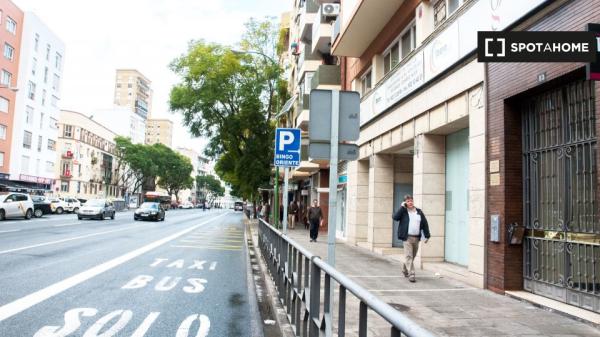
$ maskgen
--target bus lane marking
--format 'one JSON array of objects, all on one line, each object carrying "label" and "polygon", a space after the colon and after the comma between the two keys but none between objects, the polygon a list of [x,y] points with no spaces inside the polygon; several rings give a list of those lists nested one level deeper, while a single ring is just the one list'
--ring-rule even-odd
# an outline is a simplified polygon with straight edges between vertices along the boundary
[{"label": "bus lane marking", "polygon": [[34,306],[50,298],[105,272],[148,252],[156,248],[180,237],[206,224],[214,221],[228,214],[224,213],[201,223],[192,226],[167,237],[154,242],[94,267],[37,291],[0,307],[0,322]]}]

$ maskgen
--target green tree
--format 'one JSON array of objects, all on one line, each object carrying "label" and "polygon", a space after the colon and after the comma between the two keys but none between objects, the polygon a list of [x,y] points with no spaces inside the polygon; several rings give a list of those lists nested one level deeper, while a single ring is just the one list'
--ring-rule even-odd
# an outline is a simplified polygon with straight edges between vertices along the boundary
[{"label": "green tree", "polygon": [[212,175],[200,175],[196,177],[196,185],[198,190],[203,192],[205,200],[212,204],[216,198],[224,196],[225,190],[220,181]]},{"label": "green tree", "polygon": [[246,24],[246,30],[239,45],[240,52],[223,45],[201,41],[193,41],[190,45],[187,53],[172,62],[171,68],[180,78],[180,82],[172,88],[170,95],[170,109],[181,113],[185,124],[193,135],[206,137],[209,142],[204,154],[216,160],[215,170],[222,179],[231,186],[234,195],[252,199],[257,193],[258,188],[267,184],[269,180],[273,153],[274,127],[271,118],[286,97],[281,90],[281,69],[275,60],[275,51],[278,35],[278,27],[271,18],[263,21],[251,20]]},{"label": "green tree", "polygon": [[130,188],[132,192],[138,191],[142,186],[145,179],[156,176],[160,169],[153,159],[154,157],[150,147],[142,144],[133,144],[129,138],[119,136],[115,137],[116,151],[115,155],[118,162],[116,169],[118,177],[118,184],[122,191]]}]

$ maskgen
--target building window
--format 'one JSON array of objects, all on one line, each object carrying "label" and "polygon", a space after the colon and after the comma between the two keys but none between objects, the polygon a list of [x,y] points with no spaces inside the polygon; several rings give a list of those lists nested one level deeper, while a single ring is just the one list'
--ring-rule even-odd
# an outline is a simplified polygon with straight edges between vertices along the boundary
[{"label": "building window", "polygon": [[9,100],[5,98],[0,96],[0,112],[8,113],[9,109]]},{"label": "building window", "polygon": [[51,48],[50,44],[47,44],[46,51],[46,60],[49,61]]},{"label": "building window", "polygon": [[55,68],[59,71],[61,70],[62,60],[62,56],[61,54],[57,52],[55,56]]},{"label": "building window", "polygon": [[4,152],[0,152],[0,167],[4,167]]},{"label": "building window", "polygon": [[45,106],[47,91],[44,89],[43,88],[42,94],[42,98],[41,102],[42,106]]},{"label": "building window", "polygon": [[56,149],[56,141],[49,139],[48,140],[47,145],[47,149],[50,150],[55,151]]},{"label": "building window", "polygon": [[12,78],[12,74],[9,72],[3,69],[2,72],[2,76],[0,79],[0,84],[5,85],[9,87],[11,86]]},{"label": "building window", "polygon": [[361,87],[362,95],[364,95],[369,92],[372,88],[372,72],[370,69],[361,79]]},{"label": "building window", "polygon": [[6,43],[5,42],[4,49],[4,57],[9,60],[12,61],[13,61],[14,57],[14,49],[10,44]]},{"label": "building window", "polygon": [[399,43],[396,41],[389,50],[384,56],[384,74],[386,74],[394,68],[399,62]]},{"label": "building window", "polygon": [[434,27],[438,28],[437,27],[449,17],[458,10],[458,9],[466,0],[438,0],[434,5]]},{"label": "building window", "polygon": [[44,115],[43,111],[40,115],[40,129],[43,129],[43,125],[45,113]]},{"label": "building window", "polygon": [[46,164],[46,172],[51,173],[55,172],[54,171],[54,163],[49,161],[47,161]]},{"label": "building window", "polygon": [[2,140],[6,140],[7,126],[5,125],[0,124],[0,139]]},{"label": "building window", "polygon": [[21,172],[28,173],[29,171],[29,167],[30,157],[28,156],[22,156],[21,171]]},{"label": "building window", "polygon": [[38,144],[37,148],[38,152],[41,152],[42,148],[43,138],[40,134],[38,137]]},{"label": "building window", "polygon": [[56,74],[54,74],[53,81],[53,86],[52,86],[55,91],[59,91],[60,77]]},{"label": "building window", "polygon": [[28,98],[32,100],[36,99],[35,98],[36,84],[31,81],[29,81],[28,84]]},{"label": "building window", "polygon": [[49,127],[52,129],[58,129],[58,121],[54,118],[50,117],[49,120]]},{"label": "building window", "polygon": [[65,181],[61,181],[61,192],[69,192],[69,182]]},{"label": "building window", "polygon": [[413,22],[409,27],[401,36],[401,59],[403,59],[411,53],[416,47],[416,26]]},{"label": "building window", "polygon": [[128,88],[132,88],[132,84],[130,82],[128,85]]},{"label": "building window", "polygon": [[[121,84],[119,83],[117,83],[116,86],[117,88],[121,88]],[[119,94],[119,93],[118,92],[118,94]]]},{"label": "building window", "polygon": [[16,35],[16,31],[17,25],[16,21],[14,21],[11,17],[7,17],[6,22],[6,30],[13,34],[14,35]]},{"label": "building window", "polygon": [[26,124],[31,125],[33,124],[34,115],[34,111],[33,107],[27,106],[26,107],[25,111],[26,113]]},{"label": "building window", "polygon": [[49,71],[47,66],[46,65],[44,72],[44,83],[48,83],[48,71]]},{"label": "building window", "polygon": [[67,138],[72,138],[73,136],[73,134],[72,130],[74,128],[70,125],[64,125],[64,127],[63,136]]},{"label": "building window", "polygon": [[39,38],[40,38],[39,34],[36,33],[35,36],[34,45],[34,49],[36,53],[38,51],[39,43]]},{"label": "building window", "polygon": [[28,131],[24,131],[23,146],[25,148],[29,149],[31,148],[32,140],[32,133]]},{"label": "building window", "polygon": [[57,107],[58,101],[59,100],[58,97],[57,97],[53,95],[52,94],[51,103],[52,107]]}]

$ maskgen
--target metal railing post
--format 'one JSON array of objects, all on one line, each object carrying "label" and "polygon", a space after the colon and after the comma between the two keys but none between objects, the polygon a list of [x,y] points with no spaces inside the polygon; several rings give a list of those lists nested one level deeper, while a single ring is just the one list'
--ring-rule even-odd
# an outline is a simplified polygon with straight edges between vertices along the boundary
[{"label": "metal railing post", "polygon": [[319,337],[320,323],[320,294],[321,276],[321,272],[320,268],[316,265],[313,258],[311,262],[310,290],[309,315],[309,337]]}]

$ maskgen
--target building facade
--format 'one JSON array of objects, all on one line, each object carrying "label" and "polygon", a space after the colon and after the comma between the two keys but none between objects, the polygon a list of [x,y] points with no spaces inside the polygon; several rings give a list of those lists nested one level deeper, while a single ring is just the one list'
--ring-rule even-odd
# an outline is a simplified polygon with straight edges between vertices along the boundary
[{"label": "building facade", "polygon": [[145,143],[150,145],[160,143],[168,147],[172,148],[173,130],[173,121],[166,119],[161,119],[149,118],[146,122],[146,134]]},{"label": "building facade", "polygon": [[189,159],[193,167],[191,175],[194,179],[194,183],[192,188],[180,191],[179,196],[179,200],[182,202],[186,202],[186,201],[195,203],[199,201],[198,198],[198,191],[196,186],[195,181],[196,176],[202,174],[203,170],[205,166],[204,158],[192,149],[179,147],[175,150],[179,153]]},{"label": "building facade", "polygon": [[53,193],[60,196],[71,196],[85,199],[118,197],[119,193],[115,169],[118,165],[115,155],[115,140],[116,134],[95,120],[79,112],[62,110],[60,114],[58,129],[59,134],[56,153],[58,165],[55,170],[57,182]]},{"label": "building facade", "polygon": [[24,14],[11,0],[1,0],[0,5],[0,43],[2,43],[3,55],[0,59],[0,158],[0,170],[1,180],[6,181],[10,178],[11,149],[13,137],[13,127],[15,115],[15,103],[17,95],[15,89],[18,82],[21,47]]},{"label": "building facade", "polygon": [[20,185],[46,191],[51,191],[56,165],[56,144],[58,133],[59,104],[61,95],[61,84],[64,62],[65,48],[63,43],[39,18],[32,13],[27,12],[24,16],[23,30],[19,65],[18,88],[15,104],[15,114],[12,137],[10,169],[10,180]]},{"label": "building facade", "polygon": [[[486,181],[489,193],[486,216],[487,266],[487,287],[501,293],[511,290],[524,290],[562,302],[600,313],[600,231],[598,173],[597,137],[600,132],[600,87],[598,82],[586,80],[585,65],[578,63],[490,63],[487,68],[487,99],[488,103],[487,124],[489,135],[486,145],[487,150]],[[521,22],[509,29],[521,31],[585,31],[588,23],[600,23],[600,8],[596,1],[586,0],[544,2]],[[513,223],[526,228],[523,244],[514,244],[509,229]],[[496,237],[489,230],[493,218],[497,219],[499,232]]]},{"label": "building facade", "polygon": [[[128,107],[114,105],[112,108],[95,110],[93,114],[90,117],[95,120],[104,125],[109,125],[116,135],[129,138],[135,144],[144,144],[146,137],[146,120],[140,115],[134,112]],[[115,123],[115,121],[119,121],[119,123]]]},{"label": "building facade", "polygon": [[153,93],[151,87],[151,81],[138,71],[134,69],[117,69],[116,73],[115,90],[114,104],[126,107],[146,120],[151,113],[152,103],[152,97]]}]

